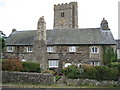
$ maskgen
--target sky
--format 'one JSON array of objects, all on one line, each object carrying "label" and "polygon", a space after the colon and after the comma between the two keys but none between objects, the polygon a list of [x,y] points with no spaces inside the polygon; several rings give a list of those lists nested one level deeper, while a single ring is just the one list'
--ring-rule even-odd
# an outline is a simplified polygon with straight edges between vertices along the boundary
[{"label": "sky", "polygon": [[12,31],[13,27],[14,28],[19,31],[24,30],[36,30],[37,28],[37,23],[40,17],[43,16],[44,16],[46,23],[46,28],[49,29],[53,29],[53,13],[54,15],[53,8],[54,4],[68,3],[74,1],[78,2],[78,22],[79,28],[96,28],[100,27],[100,24],[103,18],[105,18],[108,22],[109,27],[111,30],[115,39],[119,38],[118,37],[118,1],[120,0],[0,0],[0,30],[2,30],[8,37]]}]

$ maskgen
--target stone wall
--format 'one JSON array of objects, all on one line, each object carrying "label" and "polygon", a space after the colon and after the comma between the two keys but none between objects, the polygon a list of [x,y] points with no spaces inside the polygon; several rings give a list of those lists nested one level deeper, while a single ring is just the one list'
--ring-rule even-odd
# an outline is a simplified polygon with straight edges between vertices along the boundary
[{"label": "stone wall", "polygon": [[3,71],[2,74],[2,82],[5,83],[24,83],[39,84],[50,84],[48,85],[54,84],[54,79],[52,75],[48,74],[34,73],[20,72],[11,72]]},{"label": "stone wall", "polygon": [[109,86],[118,85],[118,82],[116,81],[100,81],[88,79],[66,79],[66,84],[69,85],[91,85],[104,86]]}]

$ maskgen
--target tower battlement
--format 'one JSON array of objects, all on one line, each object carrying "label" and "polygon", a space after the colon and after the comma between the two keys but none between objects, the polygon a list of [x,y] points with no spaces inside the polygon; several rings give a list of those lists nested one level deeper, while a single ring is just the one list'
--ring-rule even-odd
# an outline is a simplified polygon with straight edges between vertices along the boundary
[{"label": "tower battlement", "polygon": [[77,6],[77,2],[72,2],[68,3],[56,4],[54,6],[54,10],[67,9],[69,8],[72,9],[72,6]]},{"label": "tower battlement", "polygon": [[70,3],[66,3],[58,4],[54,4],[54,6],[66,5],[75,4],[77,4],[77,2],[68,2]]}]

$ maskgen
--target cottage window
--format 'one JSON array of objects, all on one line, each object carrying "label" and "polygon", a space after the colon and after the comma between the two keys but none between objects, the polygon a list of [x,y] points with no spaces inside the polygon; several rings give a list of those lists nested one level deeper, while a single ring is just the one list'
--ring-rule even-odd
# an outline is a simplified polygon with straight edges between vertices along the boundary
[{"label": "cottage window", "polygon": [[69,52],[76,52],[76,47],[74,46],[70,46],[69,48]]},{"label": "cottage window", "polygon": [[33,50],[32,46],[28,46],[27,48],[27,52],[32,52],[32,48]]},{"label": "cottage window", "polygon": [[100,64],[100,62],[90,62],[91,65],[95,66],[99,66]]},{"label": "cottage window", "polygon": [[59,65],[59,61],[57,60],[49,60],[49,68],[57,68]]},{"label": "cottage window", "polygon": [[47,52],[53,52],[53,50],[54,52],[53,47],[49,46],[48,48],[47,46]]},{"label": "cottage window", "polygon": [[13,52],[14,47],[10,46],[7,47],[7,52]]},{"label": "cottage window", "polygon": [[91,49],[91,53],[99,53],[99,48],[97,46],[93,46]]}]

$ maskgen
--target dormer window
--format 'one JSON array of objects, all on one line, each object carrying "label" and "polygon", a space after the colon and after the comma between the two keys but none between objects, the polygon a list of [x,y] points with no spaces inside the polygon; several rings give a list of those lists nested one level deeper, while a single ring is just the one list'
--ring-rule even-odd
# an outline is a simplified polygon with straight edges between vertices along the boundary
[{"label": "dormer window", "polygon": [[99,53],[99,48],[97,46],[93,46],[92,48],[91,46],[91,53]]},{"label": "dormer window", "polygon": [[27,52],[32,52],[33,49],[32,46],[28,46],[27,48]]},{"label": "dormer window", "polygon": [[69,48],[69,52],[76,52],[76,47],[74,46],[70,46]]},{"label": "dormer window", "polygon": [[7,52],[13,52],[14,48],[15,47],[9,46],[7,48]]}]

